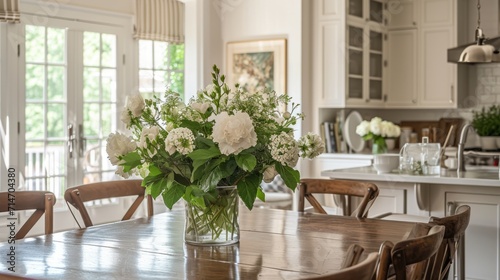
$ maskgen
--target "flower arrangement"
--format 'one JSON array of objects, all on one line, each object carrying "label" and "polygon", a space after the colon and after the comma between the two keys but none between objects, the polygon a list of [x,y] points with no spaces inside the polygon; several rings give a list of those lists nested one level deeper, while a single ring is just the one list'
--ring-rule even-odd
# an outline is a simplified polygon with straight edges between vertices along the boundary
[{"label": "flower arrangement", "polygon": [[382,152],[387,150],[386,138],[390,138],[399,137],[401,131],[399,126],[389,121],[385,121],[378,117],[373,117],[369,122],[365,120],[360,123],[356,128],[356,133],[361,136],[365,140],[372,140],[374,145]]},{"label": "flower arrangement", "polygon": [[132,134],[128,135],[117,132],[109,136],[106,149],[111,163],[118,166],[116,173],[126,177],[132,174],[139,174],[143,179],[143,184],[148,192],[155,198],[161,195],[166,206],[171,209],[182,197],[187,203],[195,204],[202,209],[217,203],[217,186],[237,186],[237,193],[248,209],[252,209],[256,197],[265,202],[265,195],[261,188],[261,181],[271,182],[276,175],[280,174],[288,188],[294,191],[300,179],[300,173],[294,169],[299,157],[312,158],[324,152],[324,143],[318,135],[309,133],[295,140],[293,136],[293,127],[303,115],[295,112],[299,105],[292,103],[290,112],[282,112],[281,108],[290,103],[291,98],[286,95],[279,95],[267,89],[257,93],[246,92],[237,86],[232,91],[225,82],[225,75],[220,75],[218,67],[214,66],[212,74],[213,82],[185,104],[177,93],[168,90],[162,99],[156,97],[144,100],[138,93],[129,97],[121,118]]}]

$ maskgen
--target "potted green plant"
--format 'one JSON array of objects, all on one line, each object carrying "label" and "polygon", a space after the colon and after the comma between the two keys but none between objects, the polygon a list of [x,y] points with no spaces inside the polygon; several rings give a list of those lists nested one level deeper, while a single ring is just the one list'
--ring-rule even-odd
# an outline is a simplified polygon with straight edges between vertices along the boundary
[{"label": "potted green plant", "polygon": [[482,150],[495,150],[500,147],[500,143],[497,144],[496,142],[500,142],[500,106],[493,105],[488,108],[483,107],[480,111],[473,111],[473,115],[472,124],[476,132],[480,137],[481,145]]}]

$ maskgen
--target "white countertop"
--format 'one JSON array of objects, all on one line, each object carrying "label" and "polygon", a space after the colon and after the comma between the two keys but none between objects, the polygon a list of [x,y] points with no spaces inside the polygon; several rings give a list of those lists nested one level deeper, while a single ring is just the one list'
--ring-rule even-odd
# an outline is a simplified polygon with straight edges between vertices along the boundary
[{"label": "white countertop", "polygon": [[500,187],[499,171],[498,167],[485,170],[474,170],[461,172],[444,169],[441,170],[441,175],[428,176],[422,175],[416,175],[400,174],[397,170],[390,173],[380,174],[371,166],[367,166],[365,167],[359,167],[334,170],[326,170],[321,172],[321,176],[326,176],[331,178],[340,179],[362,180],[369,181],[386,181],[399,182],[453,185],[470,185],[479,186]]}]

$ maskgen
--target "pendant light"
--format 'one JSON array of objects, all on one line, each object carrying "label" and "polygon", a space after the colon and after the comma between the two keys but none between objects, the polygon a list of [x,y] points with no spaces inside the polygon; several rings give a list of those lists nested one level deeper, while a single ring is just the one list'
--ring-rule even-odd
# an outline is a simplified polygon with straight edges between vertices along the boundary
[{"label": "pendant light", "polygon": [[491,62],[494,49],[494,47],[488,44],[484,44],[485,38],[484,34],[480,26],[480,10],[481,6],[480,4],[480,0],[477,1],[478,17],[477,26],[475,32],[476,44],[468,46],[460,55],[459,62],[474,63]]}]

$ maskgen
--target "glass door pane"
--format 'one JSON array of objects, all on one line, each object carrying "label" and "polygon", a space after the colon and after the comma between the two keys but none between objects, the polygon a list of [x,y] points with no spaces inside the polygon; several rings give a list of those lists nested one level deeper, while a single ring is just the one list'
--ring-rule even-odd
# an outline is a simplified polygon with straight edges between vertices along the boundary
[{"label": "glass door pane", "polygon": [[110,133],[116,131],[117,115],[117,54],[116,35],[88,31],[83,33],[83,51],[84,55],[83,64],[83,126],[79,128],[81,147],[83,150],[83,183],[88,183],[113,179],[115,169],[108,160],[105,148],[106,143],[106,139]]},{"label": "glass door pane", "polygon": [[25,174],[26,186],[28,190],[48,190],[53,192],[58,196],[62,195],[67,185],[66,140],[67,101],[66,97],[67,67],[65,54],[66,38],[66,33],[64,29],[41,26],[25,25],[25,62],[25,122],[26,126],[25,137]]},{"label": "glass door pane", "polygon": [[363,18],[363,1],[365,0],[349,0],[348,3],[348,11],[349,15],[361,18]]}]

